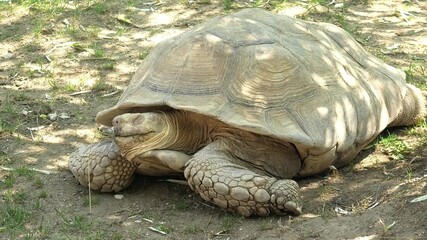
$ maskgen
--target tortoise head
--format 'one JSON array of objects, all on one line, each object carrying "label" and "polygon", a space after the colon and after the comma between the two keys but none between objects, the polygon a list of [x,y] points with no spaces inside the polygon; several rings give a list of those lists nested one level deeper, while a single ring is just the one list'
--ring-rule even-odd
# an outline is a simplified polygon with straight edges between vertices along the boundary
[{"label": "tortoise head", "polygon": [[116,116],[112,121],[115,137],[125,137],[138,135],[145,136],[148,138],[153,135],[156,135],[164,130],[167,125],[165,117],[165,114],[158,112],[148,112],[144,113],[127,113],[120,115]]},{"label": "tortoise head", "polygon": [[122,154],[126,159],[131,160],[140,155],[150,150],[162,148],[174,141],[173,137],[175,130],[168,120],[167,114],[160,112],[147,112],[143,113],[127,113],[116,116],[112,122],[116,142],[120,149]]}]

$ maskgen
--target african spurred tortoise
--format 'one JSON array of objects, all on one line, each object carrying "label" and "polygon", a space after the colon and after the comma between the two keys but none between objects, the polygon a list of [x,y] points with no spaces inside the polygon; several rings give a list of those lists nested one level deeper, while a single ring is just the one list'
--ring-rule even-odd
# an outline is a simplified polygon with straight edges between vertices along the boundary
[{"label": "african spurred tortoise", "polygon": [[158,44],[144,60],[115,107],[97,113],[96,122],[108,126],[113,126],[115,137],[79,149],[70,156],[69,167],[80,183],[87,185],[90,180],[92,188],[103,192],[120,191],[131,183],[135,172],[148,175],[167,175],[182,172],[191,188],[205,200],[225,209],[247,216],[289,212],[301,214],[302,205],[297,183],[290,179],[321,173],[331,166],[340,167],[349,162],[387,126],[412,125],[425,116],[425,101],[420,91],[413,86],[405,83],[405,73],[388,65],[366,52],[347,32],[332,24],[309,22],[275,14],[259,9],[248,9],[223,17],[218,17]]}]

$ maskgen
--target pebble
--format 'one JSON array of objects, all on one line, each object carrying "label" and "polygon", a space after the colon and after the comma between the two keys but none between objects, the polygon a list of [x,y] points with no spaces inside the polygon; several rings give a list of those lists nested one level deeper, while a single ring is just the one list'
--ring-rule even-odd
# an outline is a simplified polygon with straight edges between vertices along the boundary
[{"label": "pebble", "polygon": [[120,200],[121,200],[125,197],[124,196],[120,194],[116,194],[115,196],[114,194],[114,198]]}]

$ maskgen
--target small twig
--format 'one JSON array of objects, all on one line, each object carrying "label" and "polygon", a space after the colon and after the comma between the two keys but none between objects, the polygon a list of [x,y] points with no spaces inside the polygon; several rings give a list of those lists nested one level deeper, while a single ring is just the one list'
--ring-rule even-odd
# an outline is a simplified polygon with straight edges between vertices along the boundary
[{"label": "small twig", "polygon": [[15,78],[19,75],[19,72],[16,72],[11,78],[11,80]]},{"label": "small twig", "polygon": [[379,205],[380,201],[375,201],[377,202],[374,202],[371,206],[366,209],[369,210],[370,210],[374,208]]},{"label": "small twig", "polygon": [[87,171],[89,172],[87,172],[88,186],[88,193],[89,209],[89,214],[91,214],[92,209],[92,205],[91,188],[91,184],[90,173],[89,169],[93,169],[91,167],[91,163],[94,161],[90,161],[89,163],[89,167]]},{"label": "small twig", "polygon": [[153,223],[153,220],[147,219],[148,218],[143,218],[141,219],[147,222],[152,223]]},{"label": "small twig", "polygon": [[414,199],[409,202],[413,203],[419,202],[427,200],[427,194],[422,196],[421,196]]},{"label": "small twig", "polygon": [[69,96],[73,96],[77,95],[84,94],[92,92],[92,90],[82,90],[84,91],[73,92],[75,93],[70,93]]},{"label": "small twig", "polygon": [[101,97],[109,97],[114,95],[118,93],[120,91],[113,91],[113,92],[102,95]]},{"label": "small twig", "polygon": [[214,236],[223,236],[229,231],[226,230],[222,230],[214,234]]},{"label": "small twig", "polygon": [[413,157],[409,163],[409,165],[413,163],[415,161],[422,158],[420,157],[422,156],[416,156],[414,157]]},{"label": "small twig", "polygon": [[188,182],[183,180],[170,179],[167,179],[163,180],[158,180],[156,181],[163,182],[169,182],[182,185],[188,186]]},{"label": "small twig", "polygon": [[[42,170],[33,168],[29,168],[29,170],[48,175],[52,174],[56,174],[59,172],[54,171]],[[7,171],[14,171],[17,169],[11,168],[0,166],[0,169]]]},{"label": "small twig", "polygon": [[153,227],[149,227],[149,229],[155,232],[159,233],[163,235],[167,235],[167,233],[158,229],[157,229]]}]

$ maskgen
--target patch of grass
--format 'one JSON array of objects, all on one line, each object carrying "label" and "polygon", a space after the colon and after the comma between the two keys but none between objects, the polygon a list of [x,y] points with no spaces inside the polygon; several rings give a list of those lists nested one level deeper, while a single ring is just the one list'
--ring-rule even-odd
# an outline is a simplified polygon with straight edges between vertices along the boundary
[{"label": "patch of grass", "polygon": [[43,180],[39,177],[38,176],[34,178],[34,184],[37,189],[41,189],[44,185],[44,184]]},{"label": "patch of grass", "polygon": [[89,201],[89,197],[87,196],[85,197],[84,197],[83,201],[83,205],[84,207],[88,207],[91,203],[92,206],[95,205],[99,204],[100,201],[98,197],[92,196],[90,200]]},{"label": "patch of grass", "polygon": [[96,43],[92,45],[93,53],[93,57],[98,58],[103,58],[105,55],[105,51],[102,46]]},{"label": "patch of grass", "polygon": [[166,234],[170,234],[172,231],[172,229],[168,226],[167,226],[164,224],[158,224],[155,228],[166,233]]},{"label": "patch of grass", "polygon": [[409,65],[407,69],[404,70],[406,74],[406,81],[410,83],[414,84],[418,87],[423,90],[427,90],[427,84],[424,83],[427,81],[427,71],[426,62],[422,60],[421,61],[417,60],[411,60]]},{"label": "patch of grass", "polygon": [[156,215],[150,212],[144,212],[142,216],[142,217],[150,220],[154,220]]},{"label": "patch of grass", "polygon": [[223,0],[223,8],[224,10],[228,10],[232,9],[234,0]]},{"label": "patch of grass", "polygon": [[319,195],[320,197],[324,199],[329,199],[333,196],[337,195],[339,192],[339,190],[331,186],[326,186],[324,185],[319,188],[318,187]]},{"label": "patch of grass", "polygon": [[91,6],[90,9],[98,15],[103,15],[107,13],[108,11],[108,7],[106,3],[104,2],[100,2],[98,3],[97,3]]},{"label": "patch of grass", "polygon": [[262,0],[256,0],[252,2],[251,6],[254,8],[258,8],[263,6],[264,5],[264,1]]},{"label": "patch of grass", "polygon": [[15,204],[23,204],[28,197],[26,193],[21,189],[16,190],[8,189],[8,190],[4,192],[3,197],[6,203]]},{"label": "patch of grass", "polygon": [[41,35],[42,35],[43,30],[45,22],[41,19],[37,19],[35,23],[35,25],[33,29],[34,33],[34,36],[39,37]]},{"label": "patch of grass", "polygon": [[18,128],[10,123],[10,122],[0,119],[0,134],[3,133],[11,133],[15,131]]},{"label": "patch of grass", "polygon": [[384,237],[388,234],[390,229],[394,226],[396,222],[394,221],[393,223],[389,224],[385,224],[383,220],[380,217],[379,222],[383,227],[383,229],[382,236]]},{"label": "patch of grass", "polygon": [[36,52],[40,51],[41,49],[40,45],[36,43],[29,43],[22,46],[22,50],[27,53]]},{"label": "patch of grass", "polygon": [[117,63],[113,60],[110,59],[106,61],[101,64],[99,68],[101,70],[113,70],[116,64]]},{"label": "patch of grass", "polygon": [[349,25],[345,18],[345,15],[341,13],[337,14],[336,13],[334,17],[336,20],[336,22],[340,27],[349,32],[351,32],[349,28]]},{"label": "patch of grass", "polygon": [[262,219],[260,224],[259,227],[260,225],[260,230],[271,230],[275,228],[276,226],[273,222],[273,220],[269,219]]},{"label": "patch of grass", "polygon": [[140,52],[139,51],[138,58],[142,60],[146,58],[149,53],[150,52],[145,50]]},{"label": "patch of grass", "polygon": [[93,27],[91,27],[87,28],[88,38],[97,38],[99,34],[101,31],[101,29],[99,27],[95,26]]},{"label": "patch of grass", "polygon": [[119,36],[120,36],[127,32],[128,28],[124,25],[116,25],[115,27],[116,31],[116,35]]},{"label": "patch of grass", "polygon": [[184,199],[177,199],[174,204],[174,209],[178,210],[179,211],[184,211],[190,208],[191,204],[192,203],[190,203]]},{"label": "patch of grass", "polygon": [[380,149],[380,150],[389,155],[392,159],[399,160],[403,159],[403,156],[409,152],[412,149],[411,146],[404,141],[398,138],[396,134],[391,133],[387,136],[380,137],[379,141],[378,141],[377,145]]},{"label": "patch of grass", "polygon": [[413,171],[411,167],[409,166],[405,168],[405,173],[406,173],[405,175],[407,180],[410,181],[413,177]]},{"label": "patch of grass", "polygon": [[17,176],[21,176],[26,177],[31,180],[33,180],[35,176],[36,172],[35,171],[24,166],[22,166],[15,169],[14,172],[16,175]]},{"label": "patch of grass", "polygon": [[13,186],[16,181],[16,177],[12,174],[10,174],[6,176],[3,182],[4,184],[4,188],[8,189],[9,188],[13,187]]},{"label": "patch of grass", "polygon": [[10,204],[6,203],[5,206],[0,207],[0,232],[8,232],[13,235],[18,233],[23,228],[25,223],[27,222],[31,215],[31,213],[26,209],[18,205],[14,204]]},{"label": "patch of grass", "polygon": [[191,224],[193,225],[188,225],[184,227],[184,233],[189,234],[196,234],[202,231],[196,224]]},{"label": "patch of grass", "polygon": [[149,36],[152,36],[163,32],[164,30],[161,28],[153,28],[149,30]]},{"label": "patch of grass", "polygon": [[322,218],[322,219],[326,220],[330,218],[331,214],[331,212],[326,208],[326,204],[325,202],[322,206],[322,208],[320,210],[320,214],[319,214]]},{"label": "patch of grass", "polygon": [[69,229],[83,230],[90,227],[90,222],[86,221],[85,217],[80,215],[76,215],[69,218],[64,214],[58,210],[59,209],[54,208],[61,220],[64,225],[65,228],[71,230]]},{"label": "patch of grass", "polygon": [[204,4],[207,5],[212,3],[212,1],[210,0],[200,0],[196,3],[200,4]]},{"label": "patch of grass", "polygon": [[[4,165],[10,163],[11,161],[11,159],[7,156],[7,152],[0,149],[0,165]],[[1,119],[0,121],[0,134],[1,132]]]},{"label": "patch of grass", "polygon": [[222,230],[226,232],[230,231],[233,226],[237,220],[235,216],[229,215],[227,215],[223,217],[221,221],[221,226]]},{"label": "patch of grass", "polygon": [[48,194],[45,190],[44,190],[40,192],[39,197],[40,198],[45,199],[43,198],[47,198]]},{"label": "patch of grass", "polygon": [[323,6],[327,5],[330,1],[326,0],[311,0],[310,2],[314,4],[316,4],[323,5]]},{"label": "patch of grass", "polygon": [[47,83],[50,85],[52,91],[56,91],[60,92],[71,93],[84,90],[93,90],[98,91],[108,89],[110,89],[109,85],[107,85],[98,80],[95,81],[95,82],[90,79],[79,79],[79,81],[62,83],[52,78],[46,78]]},{"label": "patch of grass", "polygon": [[6,114],[13,118],[17,117],[19,114],[19,112],[14,103],[10,101],[5,101],[1,106],[3,107],[0,110],[1,113]]}]

